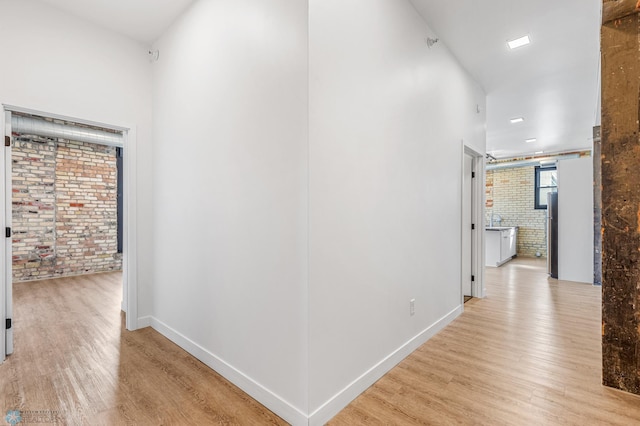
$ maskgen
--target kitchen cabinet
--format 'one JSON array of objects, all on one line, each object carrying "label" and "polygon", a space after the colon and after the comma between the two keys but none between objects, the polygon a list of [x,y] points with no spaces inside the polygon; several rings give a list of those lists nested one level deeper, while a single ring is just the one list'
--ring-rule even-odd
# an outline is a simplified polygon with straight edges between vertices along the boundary
[{"label": "kitchen cabinet", "polygon": [[485,266],[499,267],[516,256],[517,237],[518,227],[488,227],[485,231]]}]

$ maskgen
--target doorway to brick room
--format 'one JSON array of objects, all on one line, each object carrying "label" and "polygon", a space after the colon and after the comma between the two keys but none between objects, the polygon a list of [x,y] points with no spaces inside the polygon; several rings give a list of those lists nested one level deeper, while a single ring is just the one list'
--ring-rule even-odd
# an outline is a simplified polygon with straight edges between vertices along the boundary
[{"label": "doorway to brick room", "polygon": [[86,342],[86,336],[95,336],[94,326],[108,322],[112,328],[110,337],[117,340],[122,330],[136,330],[138,326],[137,304],[136,207],[136,126],[120,126],[0,104],[4,117],[0,122],[0,130],[4,135],[5,149],[0,151],[0,196],[5,210],[0,220],[6,232],[5,244],[0,244],[0,317],[5,319],[6,327],[0,327],[0,365],[14,350],[14,333],[16,351],[34,344],[42,344],[38,336],[58,347],[69,347]]},{"label": "doorway to brick room", "polygon": [[[135,306],[130,309],[131,294],[136,292],[135,280],[131,286],[132,262],[128,255],[131,246],[127,224],[132,208],[127,191],[133,170],[130,162],[122,161],[128,129],[103,127],[91,122],[79,123],[65,117],[40,115],[4,105],[5,150],[3,154],[3,189],[5,210],[4,221],[7,237],[2,256],[3,278],[0,304],[7,319],[7,330],[3,335],[0,362],[14,350],[14,328],[18,351],[21,340],[25,347],[31,336],[53,333],[51,326],[64,315],[77,324],[89,323],[86,319],[113,320],[114,333],[119,333],[127,311],[136,313]],[[126,325],[128,329],[136,329],[135,323],[127,314]]]}]

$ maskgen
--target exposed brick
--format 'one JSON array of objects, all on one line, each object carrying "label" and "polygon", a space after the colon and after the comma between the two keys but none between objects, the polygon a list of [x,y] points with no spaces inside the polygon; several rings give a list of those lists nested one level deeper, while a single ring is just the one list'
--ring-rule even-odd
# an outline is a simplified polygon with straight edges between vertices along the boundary
[{"label": "exposed brick", "polygon": [[534,166],[530,167],[508,168],[487,171],[486,204],[486,221],[489,225],[491,214],[499,215],[502,219],[499,225],[504,226],[519,226],[517,248],[517,254],[521,256],[534,256],[538,252],[546,258],[546,210],[535,210],[534,205],[534,193],[535,177]]},{"label": "exposed brick", "polygon": [[[18,137],[12,151],[13,159],[13,220],[14,236],[18,237],[13,240],[13,280],[19,281],[115,270],[121,269],[121,255],[117,253],[117,208],[115,148],[64,140],[47,140]],[[91,185],[81,185],[79,180],[91,181]]]}]

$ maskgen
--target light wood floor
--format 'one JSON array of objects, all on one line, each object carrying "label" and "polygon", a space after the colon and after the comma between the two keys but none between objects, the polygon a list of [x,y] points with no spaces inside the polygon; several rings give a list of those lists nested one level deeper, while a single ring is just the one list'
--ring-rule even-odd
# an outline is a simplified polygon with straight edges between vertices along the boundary
[{"label": "light wood floor", "polygon": [[107,273],[98,275],[14,284],[15,352],[0,367],[0,423],[4,424],[4,416],[9,409],[22,410],[23,424],[43,423],[73,425],[239,425],[286,424],[285,422],[200,362],[150,328],[132,332],[124,331],[124,319],[120,312],[121,273]]},{"label": "light wood floor", "polygon": [[[472,424],[477,425],[607,425],[640,425],[640,398],[600,386],[600,290],[592,286],[546,279],[543,262],[533,259],[518,259],[498,268],[487,269],[487,299],[473,299],[465,304],[465,313],[406,359],[335,417],[330,425]],[[40,421],[48,419],[63,424],[110,425],[183,425],[233,424],[244,425],[285,424],[280,418],[150,328],[126,333],[120,313],[120,275],[111,273],[82,278],[69,278],[15,285],[14,294],[16,353],[0,366],[0,421],[8,409],[36,412]]]},{"label": "light wood floor", "polygon": [[422,424],[445,425],[640,425],[640,397],[601,387],[601,294],[599,288],[588,285],[547,279],[545,262],[537,259],[517,259],[497,268],[486,268],[487,299],[473,299],[465,304],[463,315],[417,350],[353,402],[331,421],[330,425],[405,425]]}]

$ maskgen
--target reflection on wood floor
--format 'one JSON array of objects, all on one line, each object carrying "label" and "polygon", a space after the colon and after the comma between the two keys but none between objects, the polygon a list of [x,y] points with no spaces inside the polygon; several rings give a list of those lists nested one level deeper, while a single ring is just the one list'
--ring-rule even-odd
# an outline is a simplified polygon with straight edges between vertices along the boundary
[{"label": "reflection on wood floor", "polygon": [[10,410],[20,410],[24,424],[39,423],[77,425],[132,425],[287,424],[282,420],[203,364],[150,328],[132,332],[125,331],[120,309],[121,291],[121,273],[107,273],[95,275],[14,284],[15,352],[0,367],[0,419]]},{"label": "reflection on wood floor", "polygon": [[[547,279],[543,260],[519,258],[499,268],[487,268],[487,299],[470,299],[463,314],[349,405],[329,423],[335,425],[472,424],[476,425],[607,424],[627,425],[640,424],[640,398],[600,386],[600,289],[589,285]],[[286,424],[281,419],[149,327],[135,332],[125,332],[120,311],[120,273],[107,274],[16,284],[14,292],[16,353],[0,366],[0,415],[11,409],[22,410],[24,420],[37,418],[44,423],[100,425],[134,424],[139,425],[175,424],[180,425],[236,424],[241,425]]]},{"label": "reflection on wood floor", "polygon": [[331,421],[331,425],[407,424],[540,425],[640,425],[640,397],[601,387],[601,289],[585,284],[553,280],[547,277],[545,260],[519,258],[498,268],[486,268],[487,299],[473,299],[464,305],[464,314],[421,347],[365,392]]}]

